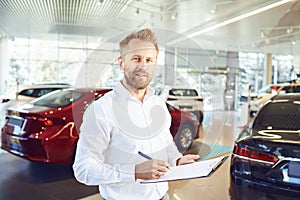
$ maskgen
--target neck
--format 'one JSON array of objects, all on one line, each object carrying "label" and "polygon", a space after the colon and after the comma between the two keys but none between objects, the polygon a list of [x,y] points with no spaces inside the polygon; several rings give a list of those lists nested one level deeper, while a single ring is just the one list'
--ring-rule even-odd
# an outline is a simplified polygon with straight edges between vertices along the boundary
[{"label": "neck", "polygon": [[142,102],[143,102],[146,92],[146,89],[148,88],[140,89],[134,88],[127,84],[126,81],[122,80],[121,82],[124,87],[135,97]]}]

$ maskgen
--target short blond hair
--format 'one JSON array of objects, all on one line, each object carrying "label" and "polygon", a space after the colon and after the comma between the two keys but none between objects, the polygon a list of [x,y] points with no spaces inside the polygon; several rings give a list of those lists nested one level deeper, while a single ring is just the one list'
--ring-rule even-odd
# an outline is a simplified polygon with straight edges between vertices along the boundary
[{"label": "short blond hair", "polygon": [[120,52],[121,56],[125,54],[126,52],[126,47],[132,39],[138,39],[146,42],[150,42],[154,45],[158,55],[159,50],[157,42],[156,37],[153,31],[149,29],[143,29],[136,32],[134,32],[130,34],[119,43],[120,48]]}]

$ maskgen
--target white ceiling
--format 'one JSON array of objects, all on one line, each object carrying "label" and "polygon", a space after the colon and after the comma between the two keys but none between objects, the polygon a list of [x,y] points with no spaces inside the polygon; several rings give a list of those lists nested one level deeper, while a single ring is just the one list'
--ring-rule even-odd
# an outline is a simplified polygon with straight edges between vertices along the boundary
[{"label": "white ceiling", "polygon": [[[288,54],[300,54],[300,0],[281,1],[277,0],[0,0],[0,35],[12,38],[21,38],[52,39],[63,38],[76,39],[87,36],[103,40],[109,40],[114,41],[129,31],[144,27],[150,27],[157,33],[160,43],[174,46],[217,50],[236,51],[258,52]],[[273,3],[283,3],[274,8],[268,9]],[[215,14],[210,13],[211,8],[216,8]],[[259,9],[262,11],[257,14],[251,13]],[[170,19],[175,13],[176,19]],[[242,14],[250,15],[245,18]]]}]

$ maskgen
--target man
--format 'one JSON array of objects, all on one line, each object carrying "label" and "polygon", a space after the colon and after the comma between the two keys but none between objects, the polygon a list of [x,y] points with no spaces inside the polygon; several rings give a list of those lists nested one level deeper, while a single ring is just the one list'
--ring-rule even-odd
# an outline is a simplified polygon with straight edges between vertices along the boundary
[{"label": "man", "polygon": [[[154,33],[150,29],[145,29],[128,35],[120,44],[121,55],[118,60],[120,69],[124,71],[124,77],[113,91],[106,94],[101,98],[90,105],[87,109],[84,115],[74,163],[73,167],[76,179],[81,182],[88,185],[99,185],[100,194],[104,199],[131,200],[156,200],[165,198],[168,188],[168,183],[144,184],[139,183],[140,180],[157,179],[164,175],[172,166],[190,163],[199,158],[199,155],[190,155],[182,156],[177,149],[169,130],[171,123],[171,118],[164,102],[158,97],[153,94],[153,90],[148,86],[154,74],[158,53],[158,47]],[[140,150],[144,157],[139,154]]]}]

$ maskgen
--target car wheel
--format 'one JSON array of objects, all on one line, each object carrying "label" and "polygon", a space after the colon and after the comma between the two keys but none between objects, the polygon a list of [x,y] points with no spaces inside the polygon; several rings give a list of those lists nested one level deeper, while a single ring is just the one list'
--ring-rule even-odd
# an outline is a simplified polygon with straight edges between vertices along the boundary
[{"label": "car wheel", "polygon": [[179,129],[175,137],[175,143],[177,147],[180,152],[184,152],[189,149],[192,145],[195,136],[194,129],[188,124],[183,124]]}]

